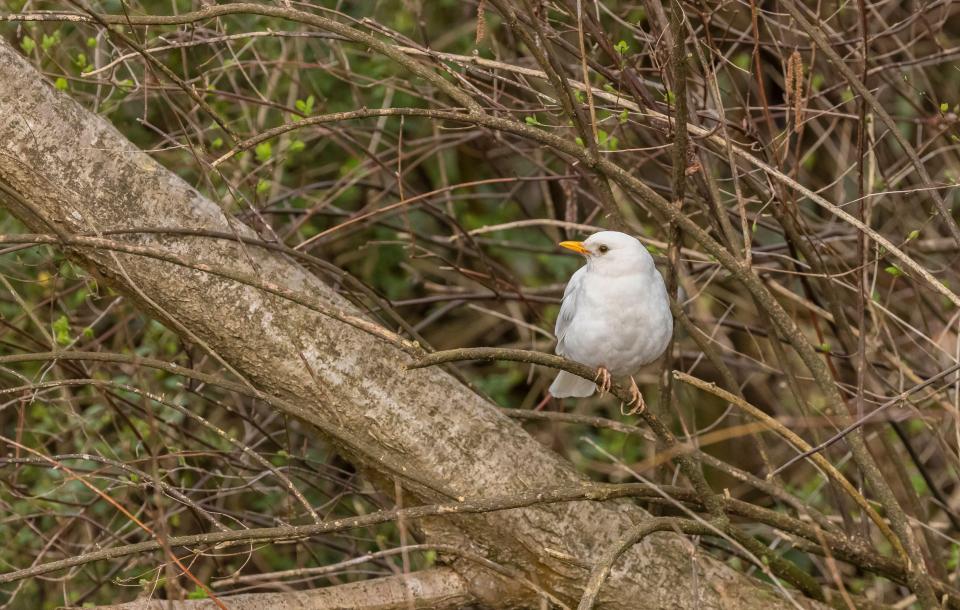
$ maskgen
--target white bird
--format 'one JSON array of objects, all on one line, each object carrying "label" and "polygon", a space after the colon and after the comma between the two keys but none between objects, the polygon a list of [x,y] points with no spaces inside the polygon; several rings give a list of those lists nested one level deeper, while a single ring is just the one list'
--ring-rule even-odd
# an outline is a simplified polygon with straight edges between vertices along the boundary
[{"label": "white bird", "polygon": [[602,231],[592,235],[583,242],[565,241],[558,245],[586,256],[586,264],[575,272],[566,286],[555,330],[558,342],[555,352],[559,355],[598,369],[597,379],[592,382],[562,370],[548,390],[555,398],[591,396],[598,385],[602,394],[610,388],[610,375],[630,377],[632,397],[637,409],[643,409],[642,397],[632,376],[642,367],[658,359],[668,346],[673,330],[673,322],[663,278],[646,248],[634,237],[616,231]]}]

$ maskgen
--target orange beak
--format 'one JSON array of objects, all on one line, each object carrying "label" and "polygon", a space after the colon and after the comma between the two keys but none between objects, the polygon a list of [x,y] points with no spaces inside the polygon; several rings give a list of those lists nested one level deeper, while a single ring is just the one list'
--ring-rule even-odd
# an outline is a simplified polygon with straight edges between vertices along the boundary
[{"label": "orange beak", "polygon": [[577,241],[564,241],[557,244],[560,246],[568,249],[583,255],[589,255],[589,250],[584,246],[583,242]]}]

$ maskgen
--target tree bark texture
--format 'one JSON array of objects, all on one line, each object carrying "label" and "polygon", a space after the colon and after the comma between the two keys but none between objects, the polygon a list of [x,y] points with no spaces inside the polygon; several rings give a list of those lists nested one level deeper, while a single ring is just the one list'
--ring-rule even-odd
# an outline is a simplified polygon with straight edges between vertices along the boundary
[{"label": "tree bark texture", "polygon": [[[413,358],[397,346],[340,320],[247,284],[151,258],[100,250],[65,248],[72,259],[95,272],[189,342],[204,347],[260,391],[286,400],[289,415],[309,424],[366,472],[400,481],[412,498],[426,502],[514,493],[533,487],[568,485],[582,478],[569,463],[541,444],[479,396],[441,369],[403,370]],[[112,125],[51,86],[39,72],[5,42],[0,42],[0,180],[18,196],[0,191],[0,201],[32,230],[44,233],[97,235],[108,230],[173,228],[256,234],[128,141]],[[646,513],[628,502],[574,502],[435,521],[424,529],[431,541],[460,544],[522,574],[566,603],[575,606],[594,560]],[[783,608],[793,606],[773,590],[694,550],[687,538],[661,532],[644,540],[616,563],[599,597],[600,608]],[[149,246],[210,267],[271,282],[345,316],[364,316],[323,282],[285,256],[235,242],[191,236],[139,235],[113,236],[126,243]],[[464,563],[455,564],[476,597],[495,607],[537,605],[533,591]]]}]

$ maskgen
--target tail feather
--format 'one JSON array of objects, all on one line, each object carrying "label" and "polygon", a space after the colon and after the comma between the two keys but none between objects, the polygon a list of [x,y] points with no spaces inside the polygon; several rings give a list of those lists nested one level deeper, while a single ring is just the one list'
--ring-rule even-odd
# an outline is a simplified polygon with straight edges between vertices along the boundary
[{"label": "tail feather", "polygon": [[555,380],[549,388],[549,393],[556,398],[575,397],[587,397],[592,395],[596,389],[596,384],[592,381],[583,378],[564,371],[560,371]]}]

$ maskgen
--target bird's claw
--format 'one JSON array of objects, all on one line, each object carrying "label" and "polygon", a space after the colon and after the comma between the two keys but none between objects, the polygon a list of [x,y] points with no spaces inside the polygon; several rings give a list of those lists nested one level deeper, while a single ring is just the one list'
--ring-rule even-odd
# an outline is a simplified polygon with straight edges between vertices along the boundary
[{"label": "bird's claw", "polygon": [[611,376],[609,370],[604,367],[600,367],[594,380],[597,385],[601,397],[609,391],[611,387]]},{"label": "bird's claw", "polygon": [[621,402],[621,414],[629,416],[641,413],[645,410],[646,406],[644,399],[635,380],[631,375],[630,380],[630,391],[631,399],[626,405],[628,409],[626,412],[623,408],[624,406]]}]

